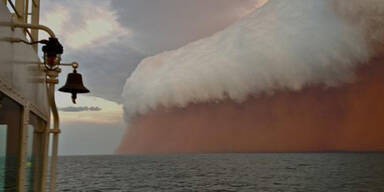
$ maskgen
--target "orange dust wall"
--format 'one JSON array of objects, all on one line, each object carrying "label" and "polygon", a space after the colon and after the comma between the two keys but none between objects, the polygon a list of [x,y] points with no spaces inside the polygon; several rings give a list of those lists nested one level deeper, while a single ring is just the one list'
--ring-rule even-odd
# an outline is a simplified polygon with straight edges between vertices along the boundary
[{"label": "orange dust wall", "polygon": [[229,152],[290,152],[335,151],[384,151],[384,57],[378,57],[367,64],[362,65],[356,72],[356,82],[334,88],[316,87],[310,87],[300,91],[282,91],[276,92],[272,95],[261,95],[248,99],[245,103],[239,104],[228,100],[218,103],[208,103],[192,104],[185,108],[158,109],[147,114],[133,118],[117,151],[119,153],[182,153]]}]

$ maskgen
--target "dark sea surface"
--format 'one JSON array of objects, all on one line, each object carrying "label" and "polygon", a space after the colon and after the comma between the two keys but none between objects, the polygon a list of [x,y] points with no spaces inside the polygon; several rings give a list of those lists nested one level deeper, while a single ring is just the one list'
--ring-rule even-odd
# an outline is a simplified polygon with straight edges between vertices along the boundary
[{"label": "dark sea surface", "polygon": [[187,192],[191,191],[206,192],[228,192],[232,191],[249,192],[358,192],[384,192],[384,153],[296,153],[292,154],[212,154],[190,155],[136,155],[114,156],[68,156],[59,158],[58,166],[57,191],[116,191],[149,192],[155,191],[174,192]]}]

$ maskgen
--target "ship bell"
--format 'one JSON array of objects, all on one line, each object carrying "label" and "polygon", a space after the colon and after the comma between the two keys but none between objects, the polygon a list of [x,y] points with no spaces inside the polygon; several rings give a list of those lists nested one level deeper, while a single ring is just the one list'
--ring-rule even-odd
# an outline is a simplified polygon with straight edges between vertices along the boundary
[{"label": "ship bell", "polygon": [[83,85],[82,76],[81,74],[77,73],[76,68],[73,72],[68,74],[66,82],[64,86],[59,89],[59,91],[64,92],[71,93],[72,95],[72,101],[75,105],[76,103],[77,94],[82,93],[89,93],[90,91]]}]

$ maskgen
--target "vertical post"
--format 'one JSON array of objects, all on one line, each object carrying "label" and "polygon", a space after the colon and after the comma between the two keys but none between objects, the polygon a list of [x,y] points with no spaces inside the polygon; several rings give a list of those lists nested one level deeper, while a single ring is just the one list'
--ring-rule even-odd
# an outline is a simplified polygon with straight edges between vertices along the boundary
[{"label": "vertical post", "polygon": [[50,192],[54,192],[55,191],[56,183],[56,168],[58,152],[58,132],[54,131],[53,133],[52,150],[51,164],[50,173]]},{"label": "vertical post", "polygon": [[[45,140],[44,147],[44,152],[43,150],[44,156],[42,164],[43,168],[42,169],[42,184],[41,182],[42,191],[47,191],[46,189],[47,173],[49,162],[49,153],[50,135],[50,125],[51,127],[50,120],[51,116],[49,112],[49,114],[47,124],[44,131]],[[47,93],[49,93],[49,89],[50,88],[46,87]]]},{"label": "vertical post", "polygon": [[18,22],[22,23],[24,22],[24,18],[25,12],[24,14],[25,6],[25,0],[16,0],[15,4],[15,8],[17,13],[16,16],[16,20],[17,18]]},{"label": "vertical post", "polygon": [[[32,7],[31,24],[36,25],[40,24],[39,23],[40,7],[40,0],[32,0]],[[37,41],[39,37],[38,36],[38,30],[36,29],[31,29],[32,40]],[[33,45],[33,46],[36,52],[37,52],[38,48],[38,46],[37,44]]]},{"label": "vertical post", "polygon": [[25,177],[25,173],[27,146],[27,136],[28,138],[27,131],[29,123],[29,114],[30,110],[29,103],[25,103],[23,107],[21,134],[21,143],[20,148],[19,159],[18,180],[17,187],[18,191],[24,191]]},{"label": "vertical post", "polygon": [[[30,0],[24,0],[24,8],[23,17],[24,23],[28,23],[28,19],[29,7],[30,6],[29,3]],[[28,30],[27,28],[26,30]]]},{"label": "vertical post", "polygon": [[47,81],[48,87],[48,98],[53,118],[53,129],[50,129],[50,133],[54,134],[53,135],[52,148],[51,160],[50,175],[50,192],[54,192],[55,191],[56,183],[56,167],[58,151],[58,141],[60,132],[59,125],[59,119],[57,107],[55,101],[55,84],[59,83],[58,82],[58,78],[57,80],[58,75],[61,71],[60,67],[55,69],[57,70],[52,70],[47,72],[48,77]]}]

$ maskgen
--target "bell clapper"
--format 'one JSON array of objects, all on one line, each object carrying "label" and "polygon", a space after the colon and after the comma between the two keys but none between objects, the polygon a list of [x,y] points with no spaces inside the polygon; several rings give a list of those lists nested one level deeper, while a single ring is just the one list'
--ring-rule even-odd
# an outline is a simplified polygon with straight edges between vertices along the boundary
[{"label": "bell clapper", "polygon": [[77,93],[72,93],[72,98],[71,96],[73,104],[76,104]]}]

